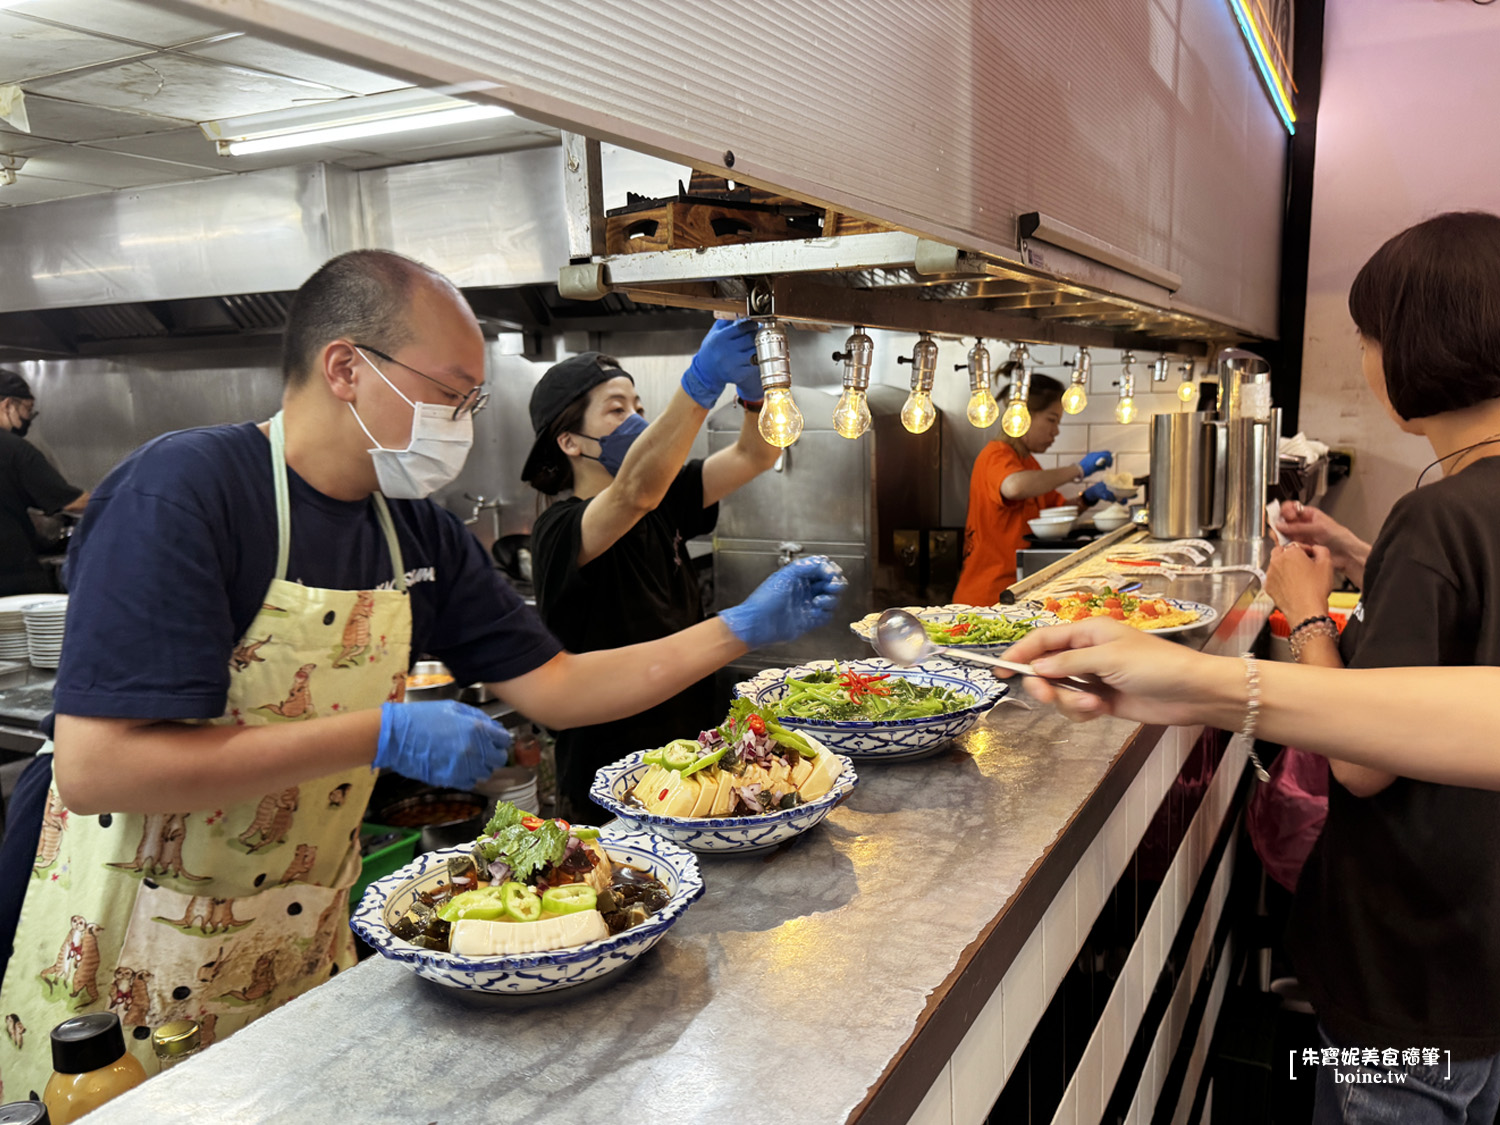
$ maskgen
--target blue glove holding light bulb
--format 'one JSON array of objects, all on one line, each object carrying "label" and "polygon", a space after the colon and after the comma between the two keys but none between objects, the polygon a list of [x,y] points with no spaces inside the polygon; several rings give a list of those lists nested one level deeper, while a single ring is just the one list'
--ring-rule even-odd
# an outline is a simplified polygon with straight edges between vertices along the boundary
[{"label": "blue glove holding light bulb", "polygon": [[838,565],[825,556],[807,556],[784,566],[769,577],[741,604],[722,611],[719,615],[734,635],[751,649],[792,640],[829,622],[847,581]]},{"label": "blue glove holding light bulb", "polygon": [[681,388],[692,400],[706,409],[712,409],[726,386],[735,385],[740,397],[753,402],[763,398],[758,367],[755,362],[755,336],[758,326],[751,320],[716,320],[681,379]]}]

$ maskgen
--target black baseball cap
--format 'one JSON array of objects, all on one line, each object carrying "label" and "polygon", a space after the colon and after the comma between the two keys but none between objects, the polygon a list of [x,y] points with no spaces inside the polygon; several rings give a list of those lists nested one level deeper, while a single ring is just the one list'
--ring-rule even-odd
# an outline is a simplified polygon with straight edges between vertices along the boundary
[{"label": "black baseball cap", "polygon": [[29,400],[34,399],[34,393],[24,378],[16,372],[6,369],[0,369],[0,398],[6,398],[10,397]]},{"label": "black baseball cap", "polygon": [[521,480],[530,483],[556,450],[555,440],[547,436],[548,428],[568,406],[600,384],[620,376],[633,379],[614,358],[597,352],[583,352],[550,367],[535,387],[530,398],[529,412],[536,439],[523,467]]}]

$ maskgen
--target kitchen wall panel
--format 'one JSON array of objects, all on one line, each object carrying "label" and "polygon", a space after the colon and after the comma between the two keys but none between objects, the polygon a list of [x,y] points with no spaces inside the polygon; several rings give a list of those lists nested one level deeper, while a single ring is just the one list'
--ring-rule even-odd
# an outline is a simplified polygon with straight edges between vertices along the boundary
[{"label": "kitchen wall panel", "polygon": [[1184,279],[1175,300],[1258,334],[1275,335],[1286,135],[1266,97],[1227,4],[1180,0],[1051,0],[1044,4],[1009,4],[983,0],[765,0],[749,8],[732,0],[639,0],[178,0],[177,6],[269,28],[313,50],[468,88],[539,120],[876,218],[964,247],[1016,257],[1018,214],[1043,212]]}]

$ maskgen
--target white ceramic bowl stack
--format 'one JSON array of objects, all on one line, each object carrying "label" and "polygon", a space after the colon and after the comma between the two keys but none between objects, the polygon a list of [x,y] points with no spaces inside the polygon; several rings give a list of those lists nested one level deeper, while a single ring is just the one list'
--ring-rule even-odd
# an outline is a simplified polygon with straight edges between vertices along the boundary
[{"label": "white ceramic bowl stack", "polygon": [[29,660],[36,667],[50,669],[58,668],[63,643],[68,599],[67,595],[37,596],[22,611],[24,618]]},{"label": "white ceramic bowl stack", "polygon": [[37,595],[16,595],[0,598],[0,660],[29,660],[29,653],[23,607],[36,600]]}]

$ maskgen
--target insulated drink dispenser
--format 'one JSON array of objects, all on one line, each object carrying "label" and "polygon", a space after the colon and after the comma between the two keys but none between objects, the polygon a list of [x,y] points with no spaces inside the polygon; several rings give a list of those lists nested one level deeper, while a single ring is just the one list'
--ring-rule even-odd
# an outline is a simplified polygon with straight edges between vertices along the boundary
[{"label": "insulated drink dispenser", "polygon": [[1159,539],[1198,538],[1222,525],[1224,517],[1224,466],[1226,447],[1226,430],[1209,412],[1191,413],[1161,413],[1153,416],[1151,426],[1149,532]]}]

